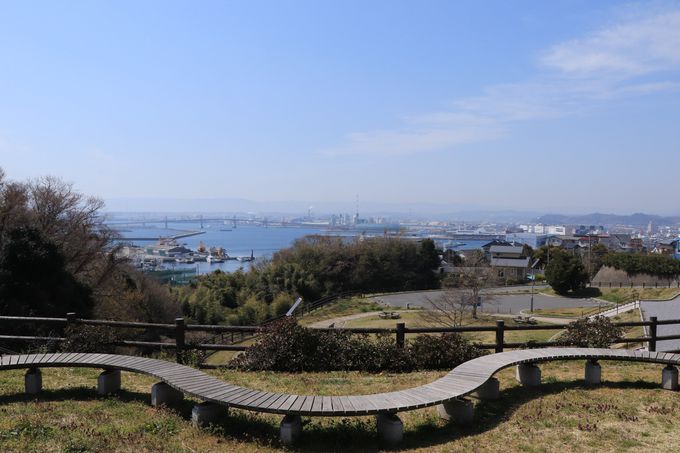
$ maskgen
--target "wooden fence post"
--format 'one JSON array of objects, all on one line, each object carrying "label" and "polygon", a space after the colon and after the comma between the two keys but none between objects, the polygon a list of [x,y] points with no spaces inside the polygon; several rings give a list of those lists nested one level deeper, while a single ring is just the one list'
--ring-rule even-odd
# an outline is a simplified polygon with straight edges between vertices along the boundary
[{"label": "wooden fence post", "polygon": [[74,325],[77,318],[77,314],[74,312],[69,312],[67,313],[66,314],[66,319],[67,327],[72,326]]},{"label": "wooden fence post", "polygon": [[504,320],[496,320],[496,341],[495,352],[498,353],[503,352],[504,348]]},{"label": "wooden fence post", "polygon": [[404,348],[405,342],[405,323],[397,323],[396,326],[396,344],[397,348]]},{"label": "wooden fence post", "polygon": [[648,343],[648,348],[649,352],[655,352],[656,350],[657,325],[657,317],[650,317],[650,320],[651,324],[649,328],[650,339]]},{"label": "wooden fence post", "polygon": [[175,318],[175,332],[176,354],[176,361],[179,363],[183,363],[183,351],[185,348],[185,323],[184,318]]}]

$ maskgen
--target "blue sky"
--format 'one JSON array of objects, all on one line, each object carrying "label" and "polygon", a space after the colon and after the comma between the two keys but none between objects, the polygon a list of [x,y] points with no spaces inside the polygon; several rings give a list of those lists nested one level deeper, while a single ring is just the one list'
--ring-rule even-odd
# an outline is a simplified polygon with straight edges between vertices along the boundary
[{"label": "blue sky", "polygon": [[361,199],[397,203],[435,202],[453,206],[579,212],[585,211],[680,213],[674,202],[680,186],[674,171],[680,164],[680,2],[537,1],[398,1],[98,2],[0,2],[0,164],[11,179],[24,179],[52,173],[74,183],[79,190],[107,199],[163,197],[244,198],[261,201],[352,202],[358,193]]}]

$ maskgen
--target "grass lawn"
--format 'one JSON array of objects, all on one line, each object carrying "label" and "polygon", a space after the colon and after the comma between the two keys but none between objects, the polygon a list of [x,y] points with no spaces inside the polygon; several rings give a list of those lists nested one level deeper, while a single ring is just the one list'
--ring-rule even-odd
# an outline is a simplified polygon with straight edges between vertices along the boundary
[{"label": "grass lawn", "polygon": [[[312,324],[316,322],[359,313],[382,310],[386,307],[377,303],[373,299],[367,298],[356,298],[343,299],[333,302],[326,306],[312,312],[308,315],[299,318],[300,324],[305,325]],[[390,311],[397,311],[394,309],[390,308]]]},{"label": "grass lawn", "polygon": [[[585,298],[591,298],[596,297],[617,304],[631,302],[635,300],[668,300],[680,295],[680,289],[675,288],[600,288],[590,287],[578,292],[560,295],[562,297]],[[551,295],[557,295],[553,289],[549,287],[540,291],[542,294]]]},{"label": "grass lawn", "polygon": [[680,289],[676,288],[621,288],[601,289],[602,295],[598,297],[617,304],[631,302],[635,300],[665,300],[674,298],[680,294]]},{"label": "grass lawn", "polygon": [[580,317],[589,312],[592,311],[592,307],[567,307],[563,308],[536,309],[530,314],[538,316],[561,317],[576,318]]},{"label": "grass lawn", "polygon": [[[388,320],[380,319],[378,315],[353,320],[346,322],[346,327],[375,327],[394,328],[397,322],[404,322],[407,327],[440,327],[442,326],[433,322],[427,317],[427,312],[421,310],[419,311],[404,311],[400,312],[402,318],[398,320]],[[533,331],[511,331],[505,332],[505,342],[511,342],[546,341],[560,330],[535,330]],[[468,316],[463,322],[463,326],[494,326],[497,319],[501,319],[505,321],[505,326],[526,325],[513,322],[513,318],[499,318],[493,315],[489,315],[480,313],[477,319],[473,319]],[[495,343],[495,332],[467,332],[462,334],[466,338],[470,339],[471,341],[483,343]],[[549,325],[546,323],[538,323],[542,325]]]},{"label": "grass lawn", "polygon": [[[112,397],[97,397],[94,387],[98,370],[64,369],[43,369],[44,392],[36,398],[23,395],[23,370],[0,372],[0,451],[81,452],[89,451],[166,452],[380,451],[374,419],[370,417],[304,419],[303,435],[296,447],[284,448],[277,442],[279,417],[231,409],[223,421],[209,429],[201,430],[190,426],[190,412],[194,401],[187,400],[177,407],[157,409],[148,406],[151,378],[123,372],[123,393]],[[582,386],[583,362],[541,364],[545,383],[536,389],[520,388],[515,381],[513,368],[498,372],[502,390],[501,400],[493,402],[477,402],[475,422],[465,429],[437,419],[434,407],[400,414],[405,427],[404,441],[400,447],[405,451],[432,452],[476,451],[480,452],[653,451],[680,449],[680,394],[659,389],[661,366],[620,362],[602,362],[604,385],[591,388]],[[229,371],[214,371],[215,376],[255,388],[288,392],[335,394],[376,392],[413,386],[431,381],[443,373],[437,372],[402,374],[323,373],[303,374],[243,373]]]}]

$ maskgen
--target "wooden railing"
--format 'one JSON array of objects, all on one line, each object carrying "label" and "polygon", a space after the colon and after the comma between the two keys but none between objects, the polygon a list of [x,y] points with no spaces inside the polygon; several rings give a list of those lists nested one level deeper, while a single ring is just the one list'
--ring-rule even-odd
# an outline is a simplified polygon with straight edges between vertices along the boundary
[{"label": "wooden railing", "polygon": [[[245,351],[247,346],[231,344],[206,343],[187,341],[187,332],[206,332],[216,334],[230,334],[245,338],[258,332],[263,326],[235,326],[186,324],[184,318],[177,318],[174,323],[152,323],[86,319],[77,318],[76,313],[68,313],[65,318],[30,317],[0,316],[0,325],[28,323],[37,326],[55,325],[64,328],[70,326],[105,326],[115,329],[143,329],[164,332],[167,341],[155,341],[121,340],[110,343],[115,346],[122,346],[148,348],[163,350],[174,350],[178,360],[181,361],[182,352],[189,350],[210,351]],[[405,323],[397,323],[395,328],[332,328],[319,330],[338,331],[368,334],[381,334],[394,335],[397,347],[404,347],[406,343],[406,335],[454,333],[491,332],[495,334],[495,342],[475,344],[477,347],[501,352],[505,349],[535,347],[564,346],[564,342],[556,341],[505,342],[505,332],[523,331],[562,330],[566,327],[562,325],[522,325],[506,326],[504,320],[498,320],[495,325],[481,326],[435,327],[407,327]],[[656,351],[656,346],[659,341],[680,339],[680,335],[659,336],[656,329],[661,325],[680,325],[680,319],[660,320],[652,316],[649,321],[611,323],[619,327],[644,327],[646,331],[643,337],[617,339],[616,343],[648,343],[648,351]],[[5,340],[11,342],[32,342],[59,343],[67,340],[62,336],[0,335],[0,341]]]}]

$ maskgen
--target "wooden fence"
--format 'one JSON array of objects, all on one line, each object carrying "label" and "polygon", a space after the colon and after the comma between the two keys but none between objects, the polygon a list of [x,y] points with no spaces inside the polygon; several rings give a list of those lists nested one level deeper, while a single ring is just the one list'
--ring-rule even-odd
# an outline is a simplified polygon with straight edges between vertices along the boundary
[{"label": "wooden fence", "polygon": [[[177,318],[174,323],[168,324],[85,319],[78,318],[76,313],[68,313],[65,318],[0,316],[0,325],[30,323],[35,326],[57,326],[63,328],[70,326],[105,326],[115,329],[134,329],[149,330],[163,333],[167,340],[154,342],[148,341],[126,340],[114,341],[112,345],[175,351],[177,358],[181,360],[182,352],[190,350],[209,351],[246,351],[247,346],[233,344],[205,343],[187,341],[187,332],[200,332],[216,334],[224,334],[244,338],[252,335],[263,327],[257,326],[238,326],[186,324],[184,318]],[[495,325],[450,327],[407,327],[405,323],[397,323],[395,328],[350,328],[320,329],[357,333],[394,335],[397,347],[404,347],[407,334],[433,334],[479,332],[494,332],[495,342],[476,344],[481,348],[501,352],[505,349],[535,347],[561,346],[565,344],[558,341],[505,342],[505,332],[521,331],[562,330],[565,326],[555,325],[536,325],[506,326],[504,320],[498,320]],[[615,343],[648,343],[648,351],[656,351],[657,341],[680,339],[680,335],[671,335],[661,336],[657,335],[657,326],[662,325],[671,325],[680,324],[680,319],[662,320],[653,317],[648,321],[612,323],[620,327],[644,327],[646,331],[645,336],[633,338],[621,338]],[[0,341],[4,340],[10,342],[59,343],[67,340],[62,336],[38,336],[0,335]]]}]

